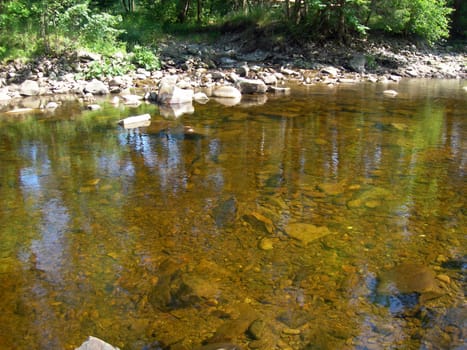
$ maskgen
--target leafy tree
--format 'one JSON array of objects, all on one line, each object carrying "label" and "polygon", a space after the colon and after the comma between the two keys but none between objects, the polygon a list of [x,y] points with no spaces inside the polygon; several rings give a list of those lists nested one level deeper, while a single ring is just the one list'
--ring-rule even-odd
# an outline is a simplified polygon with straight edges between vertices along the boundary
[{"label": "leafy tree", "polygon": [[408,35],[415,35],[425,39],[429,42],[433,43],[440,39],[448,37],[449,33],[450,16],[452,9],[447,6],[446,0],[372,0],[372,7],[373,21],[370,21],[370,27],[383,30],[391,33]]}]

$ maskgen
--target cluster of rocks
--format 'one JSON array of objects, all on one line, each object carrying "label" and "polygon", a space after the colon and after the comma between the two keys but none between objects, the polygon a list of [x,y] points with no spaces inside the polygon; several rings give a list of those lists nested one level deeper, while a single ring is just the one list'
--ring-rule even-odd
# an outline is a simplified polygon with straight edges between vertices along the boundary
[{"label": "cluster of rocks", "polygon": [[[17,107],[22,97],[72,95],[85,101],[92,101],[95,95],[115,94],[120,96],[119,100],[127,104],[137,104],[144,98],[165,105],[189,104],[193,100],[202,103],[214,96],[230,106],[238,103],[244,94],[288,93],[287,81],[302,84],[312,84],[321,83],[331,85],[364,81],[378,82],[397,81],[404,77],[467,78],[466,53],[451,52],[447,49],[438,54],[428,51],[422,52],[412,45],[399,45],[369,44],[365,49],[330,45],[319,48],[313,44],[308,44],[303,47],[281,49],[273,46],[268,50],[258,48],[244,50],[245,44],[229,37],[214,44],[198,44],[176,43],[161,44],[162,70],[149,71],[142,68],[121,76],[105,77],[88,81],[82,78],[90,66],[103,61],[101,56],[86,52],[77,52],[71,55],[53,59],[46,58],[27,64],[12,62],[0,68],[0,105]],[[38,107],[45,108],[56,108],[59,104],[53,102]],[[125,59],[120,54],[112,58],[117,64]]]}]

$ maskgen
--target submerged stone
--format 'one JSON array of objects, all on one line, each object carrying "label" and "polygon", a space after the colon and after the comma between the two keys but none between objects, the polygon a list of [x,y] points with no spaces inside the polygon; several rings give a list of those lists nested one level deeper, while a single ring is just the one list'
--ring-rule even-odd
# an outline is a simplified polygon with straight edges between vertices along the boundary
[{"label": "submerged stone", "polygon": [[243,349],[239,346],[231,343],[211,343],[213,344],[208,344],[195,348],[195,350],[241,350]]},{"label": "submerged stone", "polygon": [[325,226],[321,226],[319,227],[312,224],[304,223],[290,223],[285,229],[286,234],[291,237],[297,240],[306,245],[318,239],[331,234],[331,231]]},{"label": "submerged stone", "polygon": [[323,183],[318,185],[318,189],[326,194],[326,195],[333,196],[342,194],[345,190],[345,185],[342,183]]},{"label": "submerged stone", "polygon": [[440,297],[446,293],[441,289],[435,273],[428,267],[422,264],[408,263],[403,263],[387,271],[380,273],[378,277],[378,284],[376,290],[376,298],[378,302],[388,307],[392,313],[401,313],[408,309],[412,309],[428,300]]},{"label": "submerged stone", "polygon": [[237,206],[237,202],[234,196],[222,201],[213,209],[213,217],[218,228],[227,227],[232,226],[236,220]]}]

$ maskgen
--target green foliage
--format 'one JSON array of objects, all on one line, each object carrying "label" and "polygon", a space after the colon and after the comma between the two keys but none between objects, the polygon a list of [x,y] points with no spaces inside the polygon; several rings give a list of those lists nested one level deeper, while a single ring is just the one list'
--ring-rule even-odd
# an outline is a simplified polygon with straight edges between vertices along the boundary
[{"label": "green foliage", "polygon": [[133,49],[133,60],[132,60],[134,64],[147,70],[155,70],[160,69],[161,65],[160,59],[156,56],[154,52],[149,48],[136,45]]},{"label": "green foliage", "polygon": [[[30,57],[42,53],[60,52],[81,47],[100,53],[110,55],[126,46],[131,47],[137,45],[134,64],[157,68],[158,58],[147,48],[156,47],[162,34],[189,36],[191,40],[201,35],[205,39],[214,38],[221,30],[230,31],[270,28],[276,34],[286,37],[292,34],[297,41],[338,39],[348,41],[358,36],[362,37],[375,30],[393,34],[422,38],[431,43],[448,37],[450,20],[453,24],[452,33],[458,36],[467,35],[467,2],[463,0],[302,0],[290,1],[287,11],[285,1],[279,2],[272,0],[138,0],[40,0],[0,0],[0,58]],[[454,14],[449,6],[454,8]]]},{"label": "green foliage", "polygon": [[108,77],[121,76],[135,69],[134,65],[125,58],[111,57],[106,57],[100,61],[94,61],[90,64],[85,72],[84,71],[83,77],[88,80],[95,78],[101,79]]},{"label": "green foliage", "polygon": [[37,15],[26,1],[11,1],[3,4],[2,5],[0,16],[0,59],[12,56],[15,58],[27,56],[36,50],[37,46],[37,35],[35,34],[25,36],[24,34],[25,30],[30,30],[37,24],[34,19]]},{"label": "green foliage", "polygon": [[374,9],[375,15],[372,20],[371,26],[376,29],[383,29],[384,31],[396,34],[414,35],[427,40],[430,44],[449,36],[450,15],[453,10],[447,6],[446,0],[388,0],[384,2],[378,2]]},{"label": "green foliage", "polygon": [[120,15],[115,16],[105,12],[99,13],[92,12],[87,3],[80,3],[68,8],[59,19],[57,25],[62,34],[69,39],[69,42],[76,43],[80,46],[101,53],[111,54],[122,49],[123,45],[118,42],[118,37],[123,31],[117,28],[122,19]]}]

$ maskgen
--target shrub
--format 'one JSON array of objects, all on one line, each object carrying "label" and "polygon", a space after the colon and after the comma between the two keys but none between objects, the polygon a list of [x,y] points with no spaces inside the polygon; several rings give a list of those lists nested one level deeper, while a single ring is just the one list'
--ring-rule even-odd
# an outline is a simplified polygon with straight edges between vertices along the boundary
[{"label": "shrub", "polygon": [[120,76],[127,73],[135,68],[126,58],[121,59],[113,57],[106,57],[101,61],[94,61],[90,63],[84,73],[84,78],[88,80],[95,78],[102,79],[108,77]]},{"label": "shrub", "polygon": [[139,66],[148,70],[155,70],[160,69],[161,65],[159,58],[155,54],[151,49],[146,47],[142,47],[137,44],[133,49],[133,58],[132,60],[135,65]]}]

